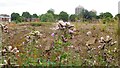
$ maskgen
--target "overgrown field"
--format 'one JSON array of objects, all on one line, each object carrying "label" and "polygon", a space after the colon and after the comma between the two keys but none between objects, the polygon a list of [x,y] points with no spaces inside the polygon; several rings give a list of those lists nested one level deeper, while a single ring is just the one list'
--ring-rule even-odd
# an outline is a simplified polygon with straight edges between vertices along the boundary
[{"label": "overgrown field", "polygon": [[103,23],[71,23],[75,26],[73,27],[72,27],[74,31],[73,33],[69,33],[69,28],[66,28],[62,30],[58,29],[56,30],[57,23],[28,23],[26,24],[7,24],[8,28],[8,32],[6,33],[3,32],[2,35],[2,42],[3,48],[2,54],[3,60],[3,64],[14,64],[22,66],[27,66],[31,65],[36,66],[118,66],[118,58],[117,35],[117,23],[101,24]]}]

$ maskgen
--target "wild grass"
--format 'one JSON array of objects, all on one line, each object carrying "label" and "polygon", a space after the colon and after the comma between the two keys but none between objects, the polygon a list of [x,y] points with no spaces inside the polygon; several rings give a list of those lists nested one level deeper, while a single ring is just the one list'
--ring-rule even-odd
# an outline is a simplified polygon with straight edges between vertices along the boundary
[{"label": "wild grass", "polygon": [[[106,38],[107,35],[109,35],[114,39],[111,41],[116,41],[116,38],[114,37],[115,33],[115,29],[109,29],[111,30],[107,33],[107,29],[111,27],[116,28],[117,25],[113,26],[113,23],[112,25],[100,24],[93,24],[75,23],[71,23],[74,24],[74,28],[75,28],[80,32],[76,32],[74,35],[74,38],[70,39],[71,35],[67,33],[64,32],[69,29],[63,30],[51,30],[50,28],[54,26],[53,23],[49,22],[42,22],[38,23],[32,22],[34,23],[26,23],[27,24],[26,26],[24,22],[21,27],[20,24],[15,27],[13,27],[13,26],[9,28],[10,33],[9,34],[5,34],[3,35],[4,43],[3,42],[4,47],[2,48],[9,46],[11,42],[11,46],[16,47],[18,48],[20,52],[16,54],[12,54],[8,55],[6,54],[7,57],[10,57],[11,61],[11,63],[14,62],[19,65],[24,66],[107,66],[117,66],[117,49],[116,52],[113,52],[114,48],[117,48],[117,45],[111,46],[108,45],[110,44],[104,44],[106,45],[105,49],[102,50],[97,47],[100,45],[102,45],[102,43],[99,43],[100,38],[102,37]],[[94,36],[97,40],[97,42],[92,45],[91,44],[88,48],[86,45],[86,42],[91,38],[93,38]],[[31,39],[30,37],[29,42],[26,42],[26,36],[30,36],[29,35],[31,32],[35,32],[38,31],[43,35],[41,36],[37,36],[32,33],[32,37],[30,34]],[[92,36],[88,36],[86,35],[87,31],[91,31],[92,32]],[[67,40],[68,41],[64,42],[61,36],[62,34]],[[108,60],[103,60],[106,59],[103,54],[105,53],[107,54],[107,58]],[[110,62],[107,61],[110,59],[111,59],[111,56],[115,59]],[[54,32],[55,33],[56,31],[56,35],[53,37],[50,35]],[[113,30],[113,34],[112,35],[110,34]],[[7,36],[11,35],[10,38]],[[11,38],[12,34],[14,36]],[[11,60],[14,59],[16,60]],[[24,41],[24,45],[23,43]],[[107,48],[107,52],[106,50]],[[5,60],[7,60],[6,58]],[[12,40],[14,41],[11,41]]]}]

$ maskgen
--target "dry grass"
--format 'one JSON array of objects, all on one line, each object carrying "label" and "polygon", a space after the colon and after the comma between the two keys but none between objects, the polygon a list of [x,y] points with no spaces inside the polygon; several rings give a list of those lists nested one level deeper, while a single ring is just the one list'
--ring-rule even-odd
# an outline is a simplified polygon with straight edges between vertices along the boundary
[{"label": "dry grass", "polygon": [[[46,63],[49,58],[49,61],[56,63],[60,61],[55,59],[62,54],[67,53],[67,61],[63,60],[62,63],[64,65],[83,65],[81,64],[85,61],[84,60],[89,58],[88,55],[86,43],[90,38],[95,38],[97,39],[97,42],[92,45],[91,44],[91,48],[97,48],[90,54],[97,55],[98,55],[99,49],[98,50],[98,46],[100,43],[98,41],[100,38],[101,37],[106,37],[108,35],[114,39],[112,40],[117,40],[116,33],[115,35],[116,27],[112,26],[113,25],[99,24],[90,24],[72,23],[74,24],[77,31],[73,39],[70,39],[67,41],[71,42],[71,46],[73,46],[72,48],[66,47],[68,46],[63,46],[61,49],[61,51],[57,51],[51,50],[50,52],[46,53],[45,52],[45,48],[50,46],[52,45],[54,40],[55,40],[51,35],[51,33],[56,32],[60,32],[58,31],[54,31],[49,28],[52,28],[54,25],[51,23],[29,23],[25,24],[8,24],[10,34],[3,34],[3,46],[7,46],[10,45],[14,47],[17,47],[20,51],[22,55],[23,53],[25,57],[26,54],[26,58],[24,57],[18,57],[17,64],[21,65],[28,61],[29,60],[28,57],[32,57],[37,60],[39,58],[47,60],[45,61]],[[24,51],[25,47],[25,46],[21,45],[23,44],[21,43],[25,41],[25,36],[32,31],[40,31],[42,33],[42,37],[39,39],[37,44],[31,46],[31,47],[35,47],[36,46],[41,45],[41,47],[39,47],[38,46],[37,51],[33,52],[34,53],[33,55],[29,55]],[[89,31],[90,31],[93,33],[89,36],[88,36],[85,34]],[[117,62],[114,61],[110,64],[113,65],[117,65]],[[98,62],[94,65],[103,65],[101,64],[103,63],[99,64],[100,61],[96,61]],[[117,47],[117,45],[111,47],[111,49],[115,47]],[[43,65],[47,65],[43,62],[42,60],[43,64]],[[117,60],[117,58],[114,59]],[[34,62],[33,59],[32,61]],[[10,39],[9,37],[10,35]],[[93,61],[92,59],[91,61]],[[90,65],[89,63],[88,65]]]}]

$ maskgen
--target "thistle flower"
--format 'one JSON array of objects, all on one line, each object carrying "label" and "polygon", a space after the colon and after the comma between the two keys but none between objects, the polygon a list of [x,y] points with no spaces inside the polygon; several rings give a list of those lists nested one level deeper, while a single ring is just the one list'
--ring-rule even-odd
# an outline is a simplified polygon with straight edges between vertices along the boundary
[{"label": "thistle flower", "polygon": [[55,33],[52,33],[51,36],[54,37],[55,35]]}]

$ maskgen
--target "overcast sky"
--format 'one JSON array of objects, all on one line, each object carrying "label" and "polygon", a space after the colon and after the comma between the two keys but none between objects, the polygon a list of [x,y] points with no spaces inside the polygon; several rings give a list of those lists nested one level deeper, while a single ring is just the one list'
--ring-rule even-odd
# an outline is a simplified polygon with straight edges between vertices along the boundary
[{"label": "overcast sky", "polygon": [[22,12],[27,11],[29,11],[31,14],[36,13],[40,15],[40,14],[47,13],[45,12],[51,8],[54,9],[56,14],[59,14],[61,10],[62,11],[66,11],[69,14],[74,14],[75,12],[75,8],[80,5],[89,10],[89,11],[93,9],[97,11],[98,14],[102,12],[110,12],[114,15],[118,13],[118,1],[120,1],[120,0],[0,0],[0,14],[9,14],[9,16],[12,12],[16,12],[22,14]]}]

